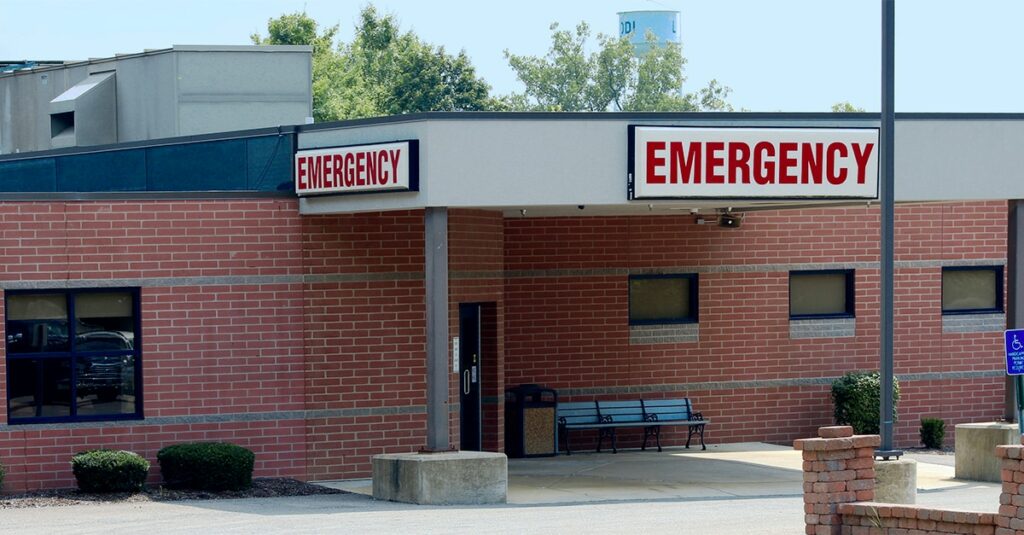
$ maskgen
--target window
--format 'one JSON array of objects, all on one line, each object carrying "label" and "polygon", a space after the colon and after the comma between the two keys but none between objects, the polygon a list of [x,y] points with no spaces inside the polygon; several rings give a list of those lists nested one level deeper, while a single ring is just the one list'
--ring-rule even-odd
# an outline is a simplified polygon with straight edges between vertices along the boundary
[{"label": "window", "polygon": [[629,324],[634,325],[693,323],[698,321],[698,282],[696,274],[673,274],[671,275],[638,275],[629,277]]},{"label": "window", "polygon": [[821,271],[790,271],[790,319],[841,318],[854,317],[854,270],[823,270]]},{"label": "window", "polygon": [[139,293],[135,288],[67,291],[8,291],[6,297],[6,347],[9,424],[141,418],[141,373],[139,343]]},{"label": "window", "polygon": [[957,267],[943,267],[942,272],[942,314],[962,314],[999,313],[1003,312],[1003,266],[959,266]]}]

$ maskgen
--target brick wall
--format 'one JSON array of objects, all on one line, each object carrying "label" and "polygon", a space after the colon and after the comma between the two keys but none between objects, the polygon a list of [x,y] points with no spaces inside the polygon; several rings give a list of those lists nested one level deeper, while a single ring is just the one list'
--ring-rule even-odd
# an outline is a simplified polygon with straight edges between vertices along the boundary
[{"label": "brick wall", "polygon": [[[75,449],[129,446],[152,458],[162,445],[194,439],[234,439],[257,450],[257,475],[287,475],[308,479],[367,477],[373,453],[415,451],[425,444],[425,334],[423,211],[300,217],[294,200],[215,200],[206,201],[0,202],[0,287],[8,289],[114,286],[141,287],[144,422],[10,426],[0,419],[0,457],[9,469],[8,489],[66,486],[73,482],[66,460]],[[847,370],[877,368],[877,209],[858,208],[749,213],[740,230],[695,225],[692,216],[544,218],[505,219],[497,212],[452,209],[449,214],[450,336],[458,335],[458,303],[483,303],[484,352],[494,360],[484,367],[484,446],[503,450],[503,389],[522,383],[540,383],[560,389],[564,399],[689,396],[711,422],[708,441],[789,441],[831,421],[830,380]],[[945,417],[948,425],[1000,416],[1003,397],[999,332],[945,332],[938,308],[943,263],[1004,263],[1005,202],[902,206],[898,208],[896,372],[904,377],[896,445],[916,445],[919,416]],[[854,336],[836,339],[792,337],[788,315],[788,269],[854,266],[857,288]],[[698,271],[700,275],[700,325],[666,343],[658,332],[632,335],[627,320],[627,274],[647,271]],[[458,388],[451,374],[451,442],[458,444]],[[622,433],[622,446],[639,445],[640,434]],[[662,437],[669,444],[683,441],[681,430]],[[0,396],[0,418],[6,418],[6,396]],[[6,385],[6,367],[0,367],[0,384]]]},{"label": "brick wall", "polygon": [[[479,210],[450,210],[448,239],[449,253],[449,270],[450,336],[459,336],[459,303],[481,303],[482,394],[483,448],[489,451],[504,452],[504,375],[505,371],[504,352],[504,288],[501,272],[503,265],[503,218],[501,213]],[[451,414],[451,441],[456,447],[460,442],[459,411],[453,410]],[[452,404],[458,407],[460,403],[458,376],[453,374],[450,388]]]},{"label": "brick wall", "polygon": [[[74,485],[68,460],[77,451],[102,447],[134,449],[154,463],[152,474],[156,478],[155,454],[163,445],[192,440],[232,440],[257,452],[256,475],[306,477],[303,424],[292,412],[304,408],[302,305],[300,223],[295,202],[284,200],[214,201],[46,202],[0,202],[0,287],[11,289],[112,286],[140,288],[144,421],[0,426],[0,457],[8,469],[6,491]],[[6,423],[6,396],[0,396],[0,422]],[[0,372],[0,383],[6,387],[5,365]]]},{"label": "brick wall", "polygon": [[[688,396],[713,423],[708,430],[710,441],[764,440],[784,443],[831,422],[830,380],[849,370],[878,368],[878,208],[852,207],[748,213],[740,229],[695,224],[694,216],[543,218],[514,218],[505,220],[506,385],[535,381],[561,390],[564,399]],[[998,418],[1002,413],[1001,334],[997,331],[944,333],[940,311],[941,266],[952,264],[1005,264],[1006,202],[977,202],[897,206],[895,372],[904,378],[895,442],[901,446],[917,445],[920,416],[943,417],[951,429],[957,423]],[[627,275],[648,272],[699,272],[700,316],[697,340],[647,344],[642,336],[629,340]],[[788,315],[788,273],[790,269],[855,268],[856,305],[853,336],[837,338],[791,337]],[[950,392],[970,392],[967,406],[951,404]]]},{"label": "brick wall", "polygon": [[794,448],[802,451],[803,462],[805,533],[811,535],[936,535],[951,533],[969,535],[1010,535],[1024,533],[1024,521],[1018,516],[1024,472],[1021,467],[1021,446],[998,446],[995,454],[1002,459],[1003,492],[1000,497],[999,513],[991,513],[938,509],[918,506],[874,502],[875,474],[874,448],[881,444],[879,435],[853,435],[853,429],[846,425],[819,428],[817,438],[795,440]]},{"label": "brick wall", "polygon": [[373,454],[416,451],[425,445],[425,369],[424,223],[422,210],[355,215],[307,216],[302,218],[303,271],[307,281],[304,288],[305,395],[311,416],[307,423],[308,477],[313,480],[370,476],[370,460]]}]

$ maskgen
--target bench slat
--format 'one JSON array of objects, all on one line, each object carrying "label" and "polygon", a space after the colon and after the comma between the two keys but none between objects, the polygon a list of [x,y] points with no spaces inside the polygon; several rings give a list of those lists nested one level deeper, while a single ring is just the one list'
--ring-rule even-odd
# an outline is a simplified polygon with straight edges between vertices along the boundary
[{"label": "bench slat", "polygon": [[589,401],[587,402],[575,402],[559,403],[557,407],[557,417],[560,422],[563,417],[566,424],[576,426],[599,423],[599,414],[597,408],[596,401]]},{"label": "bench slat", "polygon": [[686,420],[690,419],[692,412],[692,408],[689,398],[684,398],[680,399],[670,399],[642,400],[645,414],[650,415],[656,415],[659,421]]},{"label": "bench slat", "polygon": [[613,422],[619,423],[644,422],[644,414],[641,400],[629,400],[627,401],[596,401],[599,413],[603,417],[610,416]]}]

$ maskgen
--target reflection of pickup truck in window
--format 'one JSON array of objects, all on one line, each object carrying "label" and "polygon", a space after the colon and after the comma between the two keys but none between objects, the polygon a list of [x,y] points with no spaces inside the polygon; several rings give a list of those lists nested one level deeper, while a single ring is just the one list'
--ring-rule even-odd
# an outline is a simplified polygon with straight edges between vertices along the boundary
[{"label": "reflection of pickup truck in window", "polygon": [[62,320],[8,320],[7,325],[6,343],[8,354],[46,352],[56,352],[67,351],[68,335],[66,322]]},{"label": "reflection of pickup truck in window", "polygon": [[[100,399],[111,400],[122,394],[124,390],[133,390],[133,355],[106,355],[88,356],[80,355],[77,359],[77,391],[80,398],[94,393]],[[110,351],[132,350],[134,342],[134,333],[117,331],[93,331],[80,334],[76,337],[75,352]]]}]

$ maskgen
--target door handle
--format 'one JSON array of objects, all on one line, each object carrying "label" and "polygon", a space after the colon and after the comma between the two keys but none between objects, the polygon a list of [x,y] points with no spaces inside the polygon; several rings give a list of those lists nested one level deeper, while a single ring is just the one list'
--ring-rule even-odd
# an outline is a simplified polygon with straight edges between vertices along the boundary
[{"label": "door handle", "polygon": [[466,369],[463,374],[464,380],[463,379],[464,387],[464,394],[469,395],[471,390],[470,383],[470,370]]}]

